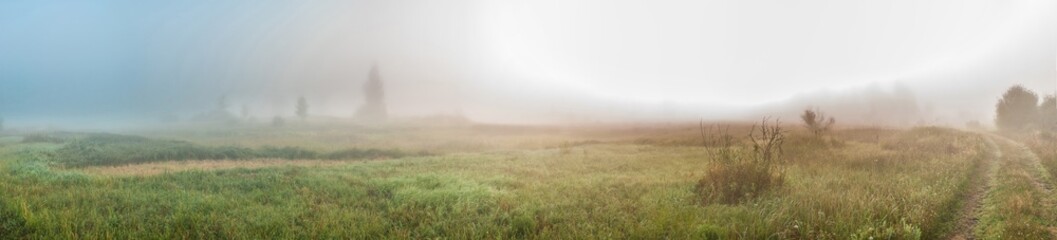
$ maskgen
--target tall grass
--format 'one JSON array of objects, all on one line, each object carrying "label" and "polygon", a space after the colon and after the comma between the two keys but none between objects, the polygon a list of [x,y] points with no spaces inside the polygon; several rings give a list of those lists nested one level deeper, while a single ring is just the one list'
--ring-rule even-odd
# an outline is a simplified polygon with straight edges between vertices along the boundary
[{"label": "tall grass", "polygon": [[1057,238],[1057,198],[1052,189],[1053,183],[1047,172],[1031,152],[1011,140],[1002,139],[996,141],[1003,154],[1001,164],[993,180],[995,186],[989,191],[984,203],[984,210],[976,231],[977,235],[989,239],[1050,239]]},{"label": "tall grass", "polygon": [[[632,138],[616,142],[592,132],[561,138],[534,138],[524,146],[558,146],[562,147],[464,151],[440,155],[396,157],[386,161],[368,161],[318,167],[285,166],[254,169],[197,170],[145,176],[110,176],[86,174],[76,169],[53,168],[53,162],[78,139],[61,144],[39,143],[0,147],[0,200],[15,224],[28,238],[61,239],[223,238],[228,239],[290,238],[303,239],[456,238],[585,239],[596,238],[747,239],[781,238],[806,239],[907,239],[942,237],[950,218],[943,215],[956,205],[976,161],[986,154],[978,136],[949,130],[918,129],[914,130],[885,130],[884,135],[848,138],[844,147],[799,144],[795,139],[810,136],[805,132],[792,132],[782,166],[784,186],[737,204],[701,204],[694,187],[714,164],[700,146],[635,144]],[[151,149],[148,153],[213,147],[169,141],[120,136],[83,145],[100,152],[97,158],[136,162],[134,150]],[[639,132],[646,139],[687,139],[686,129],[678,126]],[[607,141],[580,145],[566,144],[584,139],[602,139]],[[370,149],[336,155],[372,156]],[[510,135],[506,143],[527,141],[519,135]],[[735,126],[732,135],[748,132],[748,126]],[[262,148],[246,148],[256,155]],[[439,146],[433,142],[418,143],[427,146]],[[848,135],[837,130],[833,136]],[[296,155],[301,151],[283,150]]]},{"label": "tall grass", "polygon": [[735,138],[728,133],[729,129],[713,134],[708,134],[705,130],[702,122],[700,132],[710,156],[715,163],[698,182],[695,188],[705,204],[713,203],[734,204],[753,199],[782,186],[784,182],[784,177],[779,163],[784,160],[782,154],[786,131],[776,122],[771,126],[768,120],[764,119],[759,126],[753,126],[748,137],[752,144],[751,152],[741,151],[742,147],[737,144]]},{"label": "tall grass", "polygon": [[1057,133],[1053,132],[1043,132],[1033,136],[1021,136],[1018,138],[1036,154],[1044,167],[1050,175],[1050,179],[1057,179]]}]

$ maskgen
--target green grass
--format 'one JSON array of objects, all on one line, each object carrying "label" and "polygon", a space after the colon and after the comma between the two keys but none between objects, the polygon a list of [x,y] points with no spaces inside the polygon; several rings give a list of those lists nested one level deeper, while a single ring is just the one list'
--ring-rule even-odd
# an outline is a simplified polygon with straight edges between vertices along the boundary
[{"label": "green grass", "polygon": [[[317,239],[322,238],[518,238],[541,239],[622,238],[728,239],[733,238],[856,239],[913,239],[942,237],[949,229],[973,169],[987,156],[980,136],[939,128],[835,132],[836,145],[810,142],[806,133],[794,132],[786,148],[786,160],[783,164],[784,186],[739,204],[702,204],[693,187],[714,164],[687,125],[649,128],[613,127],[611,134],[597,129],[565,132],[554,137],[527,137],[524,131],[482,133],[474,129],[420,130],[429,136],[408,140],[401,148],[435,151],[442,143],[421,139],[439,139],[437,132],[465,133],[447,136],[460,146],[438,151],[444,154],[395,156],[385,161],[352,162],[338,166],[318,167],[285,166],[253,169],[195,170],[144,176],[116,176],[87,174],[74,167],[59,167],[77,157],[61,153],[79,146],[76,140],[53,143],[28,143],[0,147],[0,207],[1,226],[20,230],[14,233],[30,238],[134,239],[147,238]],[[99,155],[89,155],[91,165],[141,162],[125,154],[153,153],[175,149],[190,151],[222,148],[236,139],[226,134],[217,138],[172,134],[180,142],[124,136],[108,136]],[[396,142],[414,133],[400,132],[366,134],[377,141],[343,146],[364,149],[380,142]],[[334,133],[307,130],[300,132],[246,134],[277,134],[334,139]],[[342,146],[320,147],[289,145],[298,149],[338,149]],[[356,156],[363,153],[335,151],[329,154]],[[477,143],[457,136],[477,136]],[[475,151],[462,148],[487,143]],[[251,152],[268,151],[257,148],[244,148]],[[351,134],[347,138],[369,137]]]},{"label": "green grass", "polygon": [[1032,150],[1034,154],[1036,154],[1044,168],[1048,171],[1051,179],[1057,179],[1057,133],[1044,133],[1033,136],[1020,136],[1016,138],[1022,142]]},{"label": "green grass", "polygon": [[1052,187],[1053,182],[1039,160],[1030,150],[1011,140],[996,137],[997,147],[1003,152],[1001,163],[993,180],[995,186],[989,191],[984,203],[983,213],[976,231],[978,236],[988,239],[1053,239],[1057,236],[1057,198]]},{"label": "green grass", "polygon": [[38,134],[24,140],[30,142],[67,142],[63,147],[54,152],[52,159],[56,163],[73,167],[119,165],[136,164],[166,161],[199,160],[250,159],[264,158],[287,159],[370,159],[393,158],[428,154],[424,152],[410,153],[398,150],[388,149],[362,149],[354,148],[328,153],[320,153],[296,147],[274,147],[266,146],[255,149],[251,148],[231,146],[201,146],[189,142],[176,140],[156,140],[143,137],[109,134],[88,134],[82,137],[64,138]]}]

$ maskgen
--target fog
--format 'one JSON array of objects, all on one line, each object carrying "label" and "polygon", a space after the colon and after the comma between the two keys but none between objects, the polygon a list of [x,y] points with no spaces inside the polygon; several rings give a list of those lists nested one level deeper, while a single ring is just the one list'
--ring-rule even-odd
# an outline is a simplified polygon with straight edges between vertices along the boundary
[{"label": "fog", "polygon": [[297,97],[307,98],[313,116],[351,118],[364,101],[363,87],[372,65],[376,64],[384,82],[388,113],[396,118],[459,114],[477,122],[522,124],[710,120],[744,120],[765,116],[790,117],[807,107],[817,107],[838,117],[842,123],[885,125],[945,124],[960,127],[970,120],[990,124],[995,101],[1008,86],[1019,84],[1047,96],[1057,90],[1057,2],[1046,0],[985,1],[791,1],[769,0],[737,1],[518,1],[496,0],[435,1],[415,0],[381,1],[49,1],[9,0],[0,2],[0,112],[6,127],[109,128],[158,122],[159,118],[188,120],[214,108],[218,99],[225,96],[233,114],[245,106],[251,118],[293,117]]}]

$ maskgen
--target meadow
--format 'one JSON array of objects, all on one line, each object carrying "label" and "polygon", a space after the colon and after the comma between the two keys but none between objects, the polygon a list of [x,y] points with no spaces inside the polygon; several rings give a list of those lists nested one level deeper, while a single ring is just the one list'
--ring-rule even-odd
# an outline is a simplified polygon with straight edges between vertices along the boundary
[{"label": "meadow", "polygon": [[[569,126],[437,125],[394,124],[383,126],[352,125],[155,129],[108,134],[92,133],[38,133],[0,138],[0,238],[53,239],[346,239],[512,239],[577,239],[592,238],[677,239],[1057,239],[1057,197],[1053,189],[1056,158],[1047,136],[1008,136],[935,127],[896,129],[845,127],[817,137],[796,124],[783,124],[784,142],[762,174],[719,179],[716,174],[746,174],[738,167],[759,154],[748,135],[757,129],[746,123],[713,123],[726,131],[704,133],[700,124],[673,123]],[[713,196],[720,189],[740,190],[732,201],[721,201]],[[754,177],[773,179],[773,187],[763,188],[751,183]],[[716,145],[708,139],[728,139],[729,144]]]}]

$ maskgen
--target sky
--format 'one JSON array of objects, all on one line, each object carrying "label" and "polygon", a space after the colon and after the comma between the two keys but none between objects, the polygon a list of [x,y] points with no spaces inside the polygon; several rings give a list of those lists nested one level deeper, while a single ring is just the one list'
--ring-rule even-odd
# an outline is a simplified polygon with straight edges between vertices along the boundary
[{"label": "sky", "polygon": [[[58,1],[0,0],[0,113],[10,125],[69,125],[102,126],[174,115],[186,118],[210,109],[222,95],[236,108],[246,106],[254,117],[292,116],[296,97],[306,96],[315,115],[350,117],[362,102],[362,87],[371,64],[378,64],[386,85],[390,112],[400,117],[459,113],[483,122],[628,121],[745,118],[771,114],[786,115],[809,106],[833,108],[835,115],[866,120],[892,115],[878,109],[913,109],[916,117],[897,121],[954,124],[970,120],[989,121],[995,99],[1013,83],[1050,95],[1057,86],[1057,3],[1048,0],[824,1],[749,0],[745,1],[514,0],[258,1],[141,1],[117,0]],[[871,118],[855,110],[871,104]]]}]

